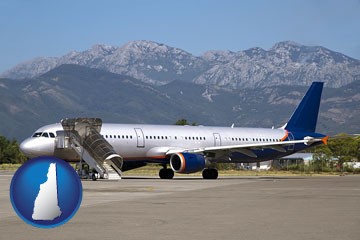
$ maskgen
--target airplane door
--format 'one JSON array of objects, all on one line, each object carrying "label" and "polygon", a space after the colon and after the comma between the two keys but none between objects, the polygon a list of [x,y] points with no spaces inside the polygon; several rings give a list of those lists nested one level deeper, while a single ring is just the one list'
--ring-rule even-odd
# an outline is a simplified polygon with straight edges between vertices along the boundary
[{"label": "airplane door", "polygon": [[142,129],[138,128],[134,128],[135,132],[136,132],[137,142],[137,147],[140,148],[144,148],[145,146],[145,141]]},{"label": "airplane door", "polygon": [[219,133],[213,133],[214,139],[214,146],[221,146],[221,137]]},{"label": "airplane door", "polygon": [[[294,139],[294,137],[292,133],[290,131],[288,134],[288,139],[289,141],[293,141]],[[292,151],[293,149],[294,151],[294,144],[292,144],[288,146],[288,150]]]}]

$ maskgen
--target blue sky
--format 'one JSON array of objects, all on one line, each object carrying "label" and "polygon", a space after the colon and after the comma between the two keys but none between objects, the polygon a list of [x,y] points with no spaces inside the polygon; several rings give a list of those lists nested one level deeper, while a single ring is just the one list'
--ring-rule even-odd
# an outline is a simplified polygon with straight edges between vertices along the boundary
[{"label": "blue sky", "polygon": [[320,45],[355,58],[360,59],[360,0],[292,0],[273,0],[269,1],[253,0],[246,1],[234,0],[132,0],[104,0],[100,1],[86,0],[60,0],[2,0],[0,4],[0,73],[12,67],[21,62],[40,56],[61,56],[73,50],[82,51],[98,43],[119,46],[133,40],[152,40],[185,50],[196,55],[200,55],[207,50],[228,50],[235,51],[244,50],[255,46],[268,49],[279,41],[290,40],[307,45]]}]

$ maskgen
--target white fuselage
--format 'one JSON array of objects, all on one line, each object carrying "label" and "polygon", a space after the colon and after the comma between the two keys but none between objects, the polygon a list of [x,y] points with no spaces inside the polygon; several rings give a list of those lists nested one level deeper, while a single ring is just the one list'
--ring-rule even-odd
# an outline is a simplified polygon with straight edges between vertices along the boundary
[{"label": "white fuselage", "polygon": [[[180,152],[185,149],[202,148],[216,146],[240,145],[244,144],[277,142],[283,140],[287,137],[287,131],[282,129],[249,128],[216,127],[194,126],[160,125],[126,124],[115,124],[103,123],[100,134],[113,146],[114,150],[126,160],[152,160],[164,158],[167,151],[179,149]],[[49,135],[56,135],[56,131],[64,130],[59,123],[45,126],[37,130],[33,136],[23,141],[20,147],[23,152],[29,157],[34,157],[46,155],[53,155],[54,151],[54,139]]]},{"label": "white fuselage", "polygon": [[147,125],[107,124],[103,124],[101,133],[108,142],[114,147],[115,151],[124,157],[124,159],[130,158],[155,157],[163,157],[162,152],[160,148],[188,149],[197,148],[203,148],[212,146],[233,145],[237,145],[260,142],[280,141],[286,134],[286,130],[276,129],[250,128],[211,127],[195,126]]}]

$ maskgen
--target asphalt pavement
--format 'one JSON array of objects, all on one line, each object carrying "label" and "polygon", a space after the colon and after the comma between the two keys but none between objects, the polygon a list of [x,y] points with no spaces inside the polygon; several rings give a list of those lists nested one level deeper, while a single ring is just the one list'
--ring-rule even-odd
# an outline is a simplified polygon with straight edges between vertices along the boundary
[{"label": "asphalt pavement", "polygon": [[221,177],[216,180],[204,180],[199,177],[176,176],[172,181],[142,176],[125,178],[119,181],[83,181],[83,199],[79,212],[67,223],[54,229],[41,229],[28,225],[19,218],[12,208],[9,198],[9,187],[12,176],[11,172],[0,171],[0,239],[154,239],[158,240],[209,239],[274,239],[278,240],[315,239],[334,239],[360,240],[360,176],[302,177]]}]

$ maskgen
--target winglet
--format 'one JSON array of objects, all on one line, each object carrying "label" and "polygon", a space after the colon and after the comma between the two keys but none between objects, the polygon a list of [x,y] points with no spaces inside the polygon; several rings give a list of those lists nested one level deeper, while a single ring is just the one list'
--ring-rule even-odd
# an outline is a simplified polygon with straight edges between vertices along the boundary
[{"label": "winglet", "polygon": [[325,136],[327,137],[322,138],[322,141],[326,146],[328,143],[329,136]]}]

